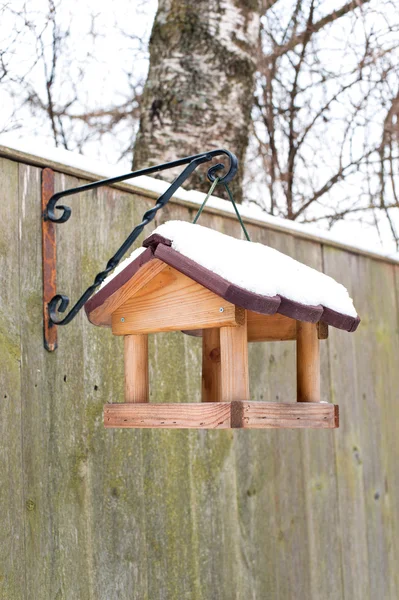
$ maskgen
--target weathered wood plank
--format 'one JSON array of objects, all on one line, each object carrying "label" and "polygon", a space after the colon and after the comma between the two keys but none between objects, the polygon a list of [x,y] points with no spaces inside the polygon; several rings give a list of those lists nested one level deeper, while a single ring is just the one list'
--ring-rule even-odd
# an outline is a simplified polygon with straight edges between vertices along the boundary
[{"label": "weathered wood plank", "polygon": [[[370,394],[370,380],[366,372],[370,370],[370,361],[373,351],[368,342],[368,310],[364,285],[364,278],[368,276],[365,262],[357,256],[352,256],[324,247],[324,266],[327,274],[340,280],[354,296],[357,309],[363,321],[355,335],[349,335],[337,330],[332,330],[328,340],[331,378],[331,400],[340,402],[340,428],[335,437],[337,473],[338,477],[338,502],[340,518],[342,558],[343,596],[355,599],[372,599],[370,592],[370,567],[367,537],[368,518],[364,488],[364,463],[376,461],[369,450],[364,429],[371,427],[365,423],[365,400],[363,393]],[[364,386],[357,374],[359,367],[365,376]],[[365,359],[364,368],[360,366]],[[360,336],[361,345],[357,344]],[[373,410],[373,421],[376,416]]]},{"label": "weathered wood plank", "polygon": [[[27,254],[26,261],[32,266],[30,270],[31,293],[29,311],[24,312],[23,331],[23,350],[26,357],[24,379],[26,393],[24,399],[24,471],[26,491],[32,510],[27,513],[28,521],[26,540],[28,594],[34,597],[61,597],[67,595],[71,597],[90,597],[92,574],[90,566],[90,540],[87,529],[87,520],[84,514],[80,482],[85,480],[85,458],[80,451],[86,436],[84,407],[80,404],[84,374],[81,328],[83,315],[79,315],[72,325],[58,330],[58,350],[51,355],[43,349],[41,313],[41,282],[38,276],[42,269],[35,265],[37,255],[32,252],[32,259]],[[81,265],[82,258],[80,224],[80,197],[70,199],[73,227],[63,226],[57,227],[58,271],[58,290],[69,294],[73,302],[82,292]],[[32,195],[24,227],[40,248],[40,198]],[[56,175],[56,188],[71,187],[79,182]],[[37,401],[32,401],[33,392],[38,392]]]},{"label": "weathered wood plank", "polygon": [[[367,259],[360,259],[362,265],[359,276],[359,280],[355,280],[353,293],[359,305],[359,312],[365,314],[365,326],[355,338],[356,352],[356,375],[361,406],[361,422],[359,450],[360,460],[365,452],[368,459],[363,461],[363,480],[367,526],[366,530],[369,564],[370,596],[392,597],[396,595],[398,577],[394,566],[392,549],[394,526],[398,513],[393,513],[390,507],[389,489],[398,490],[398,477],[387,470],[389,457],[393,455],[399,456],[398,441],[394,442],[392,428],[387,421],[399,418],[397,401],[399,385],[399,378],[390,353],[398,353],[398,343],[392,333],[397,327],[397,317],[394,273],[391,265],[379,265],[375,262]],[[390,381],[389,387],[381,382],[387,375]],[[396,578],[395,592],[392,596],[392,585]],[[394,370],[388,375],[387,365]]]},{"label": "weathered wood plank", "polygon": [[[312,590],[311,574],[312,570],[309,566],[312,562],[309,531],[309,513],[306,509],[306,477],[304,476],[302,442],[305,432],[298,430],[277,430],[273,455],[275,478],[276,543],[277,555],[275,562],[278,596],[282,598],[311,598]],[[276,342],[266,346],[270,346],[266,365],[269,371],[267,385],[270,389],[264,399],[271,401],[282,401],[296,398],[295,342],[287,342],[283,344]],[[298,251],[298,241],[292,236],[268,232],[268,243],[276,249],[296,258]],[[295,502],[292,501],[292,490],[295,490]],[[315,252],[320,248],[315,245]]]},{"label": "weathered wood plank", "polygon": [[[170,598],[191,595],[194,599],[201,598],[202,583],[198,571],[199,552],[197,551],[196,528],[201,524],[196,522],[196,510],[192,482],[195,476],[190,449],[190,430],[164,430],[160,431],[146,430],[138,432],[142,440],[142,459],[144,479],[144,497],[146,532],[146,547],[148,554],[146,572],[148,579],[148,598]],[[150,337],[150,402],[159,402],[184,401],[191,397],[200,403],[200,340],[191,340],[179,333],[162,333]],[[203,527],[209,531],[208,525],[204,523]],[[130,435],[131,431],[120,432]],[[225,432],[218,431],[219,436]]]},{"label": "weathered wood plank", "polygon": [[19,185],[18,176],[18,164],[4,159],[0,159],[0,188],[2,193],[0,231],[0,371],[0,456],[2,480],[0,488],[0,598],[7,600],[18,600],[26,597],[25,582],[24,528],[26,507],[24,500],[22,471],[21,473],[23,443],[21,433],[21,380],[20,365],[21,361],[20,330],[21,297],[24,291],[20,289],[19,276],[20,262],[19,255],[21,238],[19,228],[20,205],[18,194]]},{"label": "weathered wood plank", "polygon": [[[79,328],[83,343],[84,377],[81,394],[74,405],[84,425],[84,431],[76,451],[79,468],[76,479],[76,491],[81,503],[82,518],[85,522],[85,533],[89,543],[85,551],[87,570],[90,575],[90,592],[93,599],[105,600],[116,596],[137,600],[149,597],[147,585],[147,553],[151,562],[151,548],[147,552],[146,536],[146,508],[151,501],[145,494],[141,437],[142,432],[103,430],[103,404],[113,399],[124,402],[124,344],[122,339],[112,335],[109,329],[93,326],[82,314],[82,324]],[[84,287],[90,284],[96,273],[102,270],[111,256],[127,236],[135,224],[141,221],[141,216],[145,209],[145,202],[138,198],[114,190],[104,189],[81,201],[82,276]],[[92,220],[94,206],[98,216],[97,229],[88,236],[88,225]],[[135,246],[140,246],[146,234],[142,234]]]},{"label": "weathered wood plank", "polygon": [[[19,180],[21,211],[20,223],[21,237],[20,272],[19,276],[23,290],[21,297],[21,347],[22,359],[21,364],[22,386],[22,429],[24,444],[24,451],[22,467],[26,508],[25,552],[27,596],[38,593],[43,590],[44,594],[50,593],[51,563],[55,540],[53,541],[49,530],[51,486],[48,475],[48,458],[51,452],[49,445],[49,400],[50,394],[46,394],[46,384],[45,351],[43,344],[42,253],[41,226],[41,173],[39,169],[19,164]],[[54,390],[52,381],[49,389]]]},{"label": "weathered wood plank", "polygon": [[391,598],[399,597],[399,572],[397,568],[397,558],[399,554],[399,501],[399,475],[397,467],[399,456],[399,438],[398,434],[399,410],[398,396],[399,382],[399,370],[396,365],[399,354],[399,265],[393,267],[396,311],[390,313],[389,318],[393,320],[387,323],[384,339],[386,345],[385,352],[385,361],[382,365],[380,376],[378,380],[379,396],[382,400],[383,412],[383,466],[386,476],[384,483],[384,508],[390,514],[386,526],[390,532],[390,551],[389,556],[390,562],[389,577]]},{"label": "weathered wood plank", "polygon": [[[339,516],[334,438],[339,431],[313,430],[305,430],[301,438],[300,450],[302,457],[302,468],[304,484],[306,519],[307,524],[310,562],[319,566],[310,570],[310,586],[312,598],[328,598],[332,600],[343,600],[342,575],[341,528]],[[295,258],[323,272],[323,259],[321,247],[316,244],[309,244],[296,240],[295,249]],[[328,341],[320,343],[320,399],[332,403]],[[318,333],[319,339],[328,339],[328,326],[319,322]],[[320,523],[329,523],[329,527],[321,527]],[[335,398],[336,403],[340,402],[341,398]]]}]

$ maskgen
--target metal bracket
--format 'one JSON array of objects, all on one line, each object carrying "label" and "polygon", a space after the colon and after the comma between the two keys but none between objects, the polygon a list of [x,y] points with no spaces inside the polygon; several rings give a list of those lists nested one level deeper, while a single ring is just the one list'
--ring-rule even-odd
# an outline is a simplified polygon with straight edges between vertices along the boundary
[{"label": "metal bracket", "polygon": [[51,322],[48,309],[49,304],[56,293],[56,250],[55,227],[54,223],[48,219],[44,218],[48,204],[54,193],[54,171],[48,167],[42,170],[41,193],[42,229],[42,265],[43,287],[43,323],[44,345],[48,351],[54,351],[57,347],[57,327]]},{"label": "metal bracket", "polygon": [[[94,292],[118,264],[148,223],[153,220],[158,210],[164,207],[176,191],[200,164],[211,161],[214,157],[224,155],[229,158],[229,168],[225,176],[219,178],[219,182],[226,184],[231,181],[237,172],[238,161],[235,155],[227,150],[217,149],[144,169],[116,177],[91,183],[54,194],[54,173],[50,168],[45,168],[42,173],[42,237],[44,342],[46,350],[53,351],[57,348],[57,326],[69,324]],[[64,313],[69,306],[69,297],[63,294],[56,294],[56,248],[55,223],[64,223],[71,217],[71,207],[56,204],[61,198],[82,192],[132,179],[136,177],[174,168],[182,165],[187,165],[181,173],[158,199],[154,207],[143,215],[142,222],[135,227],[114,255],[108,261],[105,269],[96,276],[93,283],[82,295],[65,317],[60,318],[57,313]],[[216,173],[226,168],[224,164],[218,163],[208,169],[207,177],[212,183],[216,177]],[[57,216],[56,211],[63,211]]]}]

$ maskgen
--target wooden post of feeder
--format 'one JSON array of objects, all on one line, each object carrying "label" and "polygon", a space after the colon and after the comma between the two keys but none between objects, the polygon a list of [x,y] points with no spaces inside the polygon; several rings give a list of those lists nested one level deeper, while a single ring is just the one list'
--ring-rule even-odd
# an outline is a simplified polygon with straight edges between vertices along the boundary
[{"label": "wooden post of feeder", "polygon": [[248,354],[247,311],[242,308],[241,323],[235,327],[220,327],[220,334],[221,362],[221,400],[224,402],[244,401],[249,400],[249,387]]},{"label": "wooden post of feeder", "polygon": [[125,379],[125,403],[147,403],[149,399],[148,353],[148,335],[144,334],[138,335],[124,335],[124,357]]},{"label": "wooden post of feeder", "polygon": [[203,329],[202,336],[202,402],[217,402],[221,401],[221,360],[220,337],[220,328]]},{"label": "wooden post of feeder", "polygon": [[297,321],[297,402],[320,402],[320,360],[318,330],[317,324],[299,321]]}]

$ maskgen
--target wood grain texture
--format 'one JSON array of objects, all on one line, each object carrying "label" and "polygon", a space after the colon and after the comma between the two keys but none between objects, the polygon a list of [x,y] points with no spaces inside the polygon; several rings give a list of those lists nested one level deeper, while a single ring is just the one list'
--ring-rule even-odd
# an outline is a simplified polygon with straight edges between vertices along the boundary
[{"label": "wood grain texture", "polygon": [[287,428],[291,429],[300,428],[323,429],[330,429],[337,428],[339,424],[338,406],[329,404],[315,403],[308,404],[290,403],[244,402],[232,402],[232,427],[236,428],[255,429],[282,429]]},{"label": "wood grain texture", "polygon": [[278,341],[292,340],[296,339],[296,322],[295,320],[278,313],[271,315],[264,315],[250,311],[247,311],[248,342],[255,342]]},{"label": "wood grain texture", "polygon": [[[26,591],[31,590],[34,596],[44,590],[45,595],[50,594],[51,587],[50,566],[56,542],[52,540],[48,525],[55,505],[51,506],[53,490],[49,475],[49,459],[54,449],[50,447],[49,434],[51,409],[49,399],[54,389],[53,370],[47,371],[46,358],[52,356],[44,349],[43,342],[42,234],[40,222],[41,216],[41,170],[19,164],[19,200],[22,208],[20,218],[21,238],[25,241],[21,244],[20,259],[20,271],[23,276],[23,291],[21,295],[21,368],[23,460],[22,469],[24,483],[25,511],[25,528],[24,543],[25,549]],[[56,355],[52,353],[53,363],[56,359]]]},{"label": "wood grain texture", "polygon": [[221,364],[221,401],[227,401],[242,400],[249,399],[249,377],[248,362],[247,319],[245,310],[245,320],[243,325],[236,327],[221,327],[220,332]]},{"label": "wood grain texture", "polygon": [[20,235],[19,228],[20,217],[18,164],[0,158],[1,219],[0,224],[0,376],[0,457],[1,463],[0,508],[1,512],[0,527],[0,596],[1,600],[24,598],[25,592],[24,538],[26,506],[23,491],[23,476],[21,469],[23,458],[22,418],[21,411],[21,368],[20,315],[24,309],[23,298],[23,291],[20,287],[19,274]]},{"label": "wood grain texture", "polygon": [[220,336],[219,328],[203,329],[202,342],[202,393],[201,398],[202,402],[216,402],[221,401],[221,359]]},{"label": "wood grain texture", "polygon": [[[357,257],[347,257],[339,253],[325,252],[333,275],[347,265],[343,281],[365,315],[364,326],[360,326],[358,334],[351,345],[339,336],[334,344],[333,364],[336,378],[342,368],[342,374],[338,381],[333,381],[338,393],[346,386],[356,392],[352,402],[346,401],[345,431],[336,439],[339,461],[340,511],[346,513],[355,502],[359,510],[353,517],[348,534],[352,538],[346,540],[348,554],[362,542],[361,554],[356,556],[353,566],[358,574],[367,567],[367,578],[362,589],[354,582],[354,576],[345,565],[344,578],[348,591],[357,597],[374,598],[376,594],[382,597],[397,597],[398,581],[397,570],[392,561],[397,548],[395,536],[396,529],[397,509],[390,501],[398,488],[398,477],[392,475],[390,459],[398,452],[397,427],[390,425],[388,420],[397,422],[399,414],[397,395],[399,380],[394,357],[398,350],[398,336],[391,331],[398,332],[394,271],[389,265],[378,265],[373,261]],[[343,352],[350,357],[349,364],[343,366]],[[396,443],[392,430],[396,428]]]},{"label": "wood grain texture", "polygon": [[92,324],[99,326],[111,326],[111,316],[124,302],[150,282],[155,276],[167,268],[166,264],[158,260],[157,258],[142,266],[138,273],[121,287],[100,306],[91,312],[89,317]]},{"label": "wood grain texture", "polygon": [[[248,342],[260,342],[285,341],[296,340],[297,333],[295,320],[278,313],[271,315],[264,315],[250,311],[247,311]],[[319,340],[324,340],[328,339],[328,334],[329,328],[327,324],[323,322],[316,323]],[[183,333],[194,336],[202,337],[202,330],[185,330]]]},{"label": "wood grain texture", "polygon": [[320,354],[318,332],[316,324],[297,321],[297,400],[299,402],[320,402]]},{"label": "wood grain texture", "polygon": [[[329,600],[342,600],[344,595],[342,578],[337,578],[337,573],[342,573],[342,547],[341,540],[342,534],[339,510],[337,477],[335,459],[335,438],[340,435],[340,429],[328,431],[324,430],[306,430],[301,433],[299,449],[302,458],[301,462],[304,496],[304,506],[306,510],[306,523],[308,542],[309,559],[312,564],[318,563],[318,569],[310,569],[310,593],[312,598],[329,598]],[[350,397],[333,396],[329,352],[329,338],[320,344],[321,400],[333,403],[339,403],[341,416],[342,402],[351,402]],[[295,240],[295,258],[320,271],[325,270],[321,246]],[[320,524],[329,522],[329,528],[321,527]],[[319,340],[321,336],[319,327]]]},{"label": "wood grain texture", "polygon": [[244,310],[222,299],[190,278],[171,267],[167,266],[146,285],[121,305],[112,315],[112,331],[114,335],[138,334],[165,331],[179,331],[183,329],[197,329],[226,326],[235,326],[243,321]]},{"label": "wood grain texture", "polygon": [[[276,555],[273,559],[275,571],[276,596],[283,598],[312,598],[312,569],[308,566],[312,561],[309,527],[310,509],[306,510],[306,475],[304,469],[304,454],[302,448],[302,441],[307,431],[282,429],[275,432],[274,444],[270,450],[273,463],[269,468],[274,474],[274,485],[271,491],[275,509],[274,522],[274,544]],[[258,386],[262,385],[256,396],[251,395],[251,399],[282,402],[296,398],[296,381],[295,342],[287,342],[283,344],[276,342],[266,345],[266,354],[263,368],[266,372],[260,378]],[[262,240],[278,250],[298,259],[298,241],[291,235],[280,235],[267,231]],[[258,506],[258,521],[265,507]],[[307,261],[312,248],[308,248],[306,255],[303,259]],[[258,364],[257,374],[259,378],[261,366]],[[328,435],[328,431],[324,430],[320,433]],[[295,494],[295,502],[292,496],[293,489]]]},{"label": "wood grain texture", "polygon": [[125,388],[125,402],[135,403],[136,402],[149,402],[149,377],[148,354],[148,335],[128,335],[124,337],[124,366]]},{"label": "wood grain texture", "polygon": [[[277,313],[273,315],[264,315],[256,313],[247,310],[248,320],[248,342],[263,342],[297,340],[297,324],[296,320]],[[328,325],[321,321],[316,324],[318,338],[325,341],[328,337]]]},{"label": "wood grain texture", "polygon": [[230,403],[221,402],[213,403],[178,403],[128,404],[108,404],[104,406],[104,425],[108,428],[116,427],[121,428],[164,428],[222,429],[230,427]]},{"label": "wood grain texture", "polygon": [[[370,328],[369,305],[370,297],[364,286],[368,276],[366,260],[324,247],[323,253],[326,273],[333,277],[340,277],[340,281],[347,287],[350,294],[354,296],[364,320],[352,340],[336,331],[330,335],[328,342],[331,378],[331,396],[334,403],[339,397],[340,409],[340,427],[338,435],[334,437],[336,460],[338,503],[341,527],[346,523],[346,534],[341,536],[343,596],[348,598],[372,600],[370,592],[371,577],[378,581],[380,577],[376,571],[377,567],[370,563],[367,532],[371,522],[367,510],[367,502],[364,483],[366,463],[377,466],[379,462],[379,450],[372,441],[370,433],[379,427],[378,420],[379,413],[373,391],[374,385],[373,380],[376,375],[370,365],[374,360],[373,340],[374,334]],[[374,407],[371,413],[367,406],[367,397]],[[382,590],[386,590],[384,582]]]},{"label": "wood grain texture", "polygon": [[[141,432],[121,432],[105,431],[103,425],[103,404],[113,399],[123,402],[124,397],[124,341],[112,335],[109,329],[92,326],[82,313],[82,323],[76,329],[83,342],[84,382],[79,395],[73,402],[83,426],[80,434],[70,452],[71,458],[70,484],[73,491],[73,502],[77,504],[79,513],[78,529],[83,548],[79,550],[79,556],[85,566],[90,595],[80,597],[74,584],[68,582],[76,598],[85,597],[104,600],[119,594],[121,598],[139,600],[148,597],[148,571],[140,566],[147,555],[146,534],[146,509],[153,501],[145,491]],[[102,270],[110,255],[128,235],[134,224],[140,222],[147,205],[141,198],[109,189],[104,189],[80,200],[80,219],[82,246],[82,269],[83,287],[90,284],[94,274]],[[87,235],[87,225],[92,218],[94,205],[98,213],[98,227],[94,235]],[[69,428],[64,432],[68,437],[72,434]],[[140,247],[143,236],[135,243]],[[73,428],[76,424],[71,420],[69,426]]]}]

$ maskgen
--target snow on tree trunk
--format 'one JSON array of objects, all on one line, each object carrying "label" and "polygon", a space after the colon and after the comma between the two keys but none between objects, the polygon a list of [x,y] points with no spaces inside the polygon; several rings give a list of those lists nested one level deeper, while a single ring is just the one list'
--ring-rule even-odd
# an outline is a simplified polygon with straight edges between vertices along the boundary
[{"label": "snow on tree trunk", "polygon": [[[150,68],[142,99],[140,128],[135,146],[133,168],[139,168],[220,147],[224,147],[234,152],[239,159],[240,171],[231,184],[232,191],[239,202],[242,197],[241,186],[244,160],[248,141],[252,103],[255,81],[256,56],[259,38],[261,2],[257,0],[160,0],[154,23],[150,43]],[[199,168],[189,180],[189,186],[205,191],[209,188],[205,168]],[[171,180],[181,169],[174,172],[164,173],[160,177]]]}]

